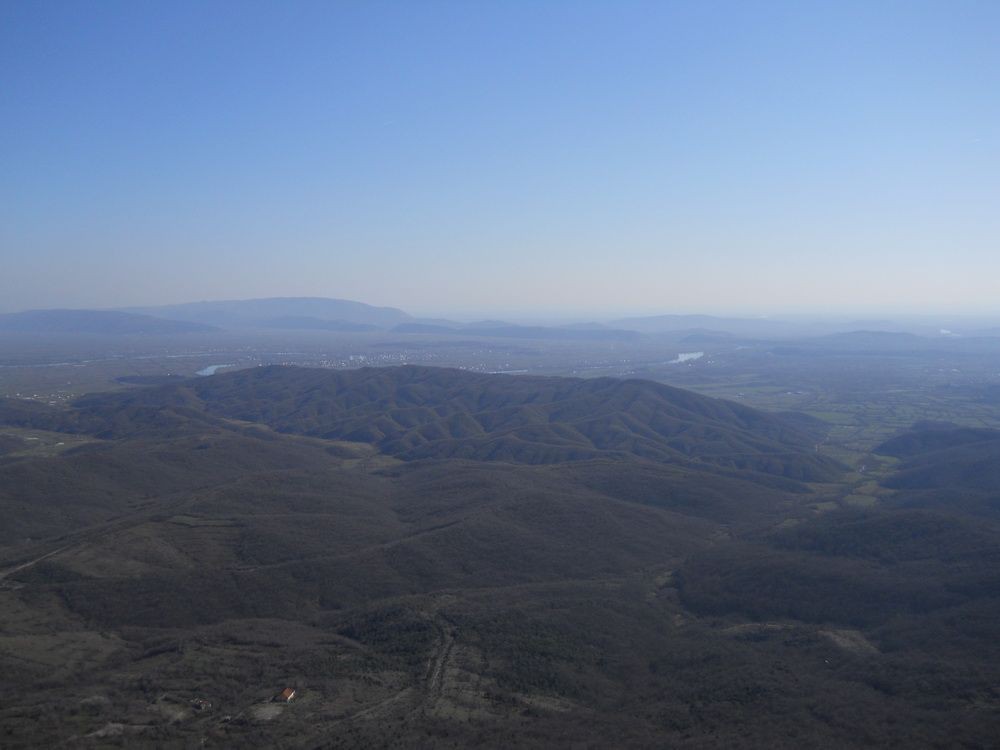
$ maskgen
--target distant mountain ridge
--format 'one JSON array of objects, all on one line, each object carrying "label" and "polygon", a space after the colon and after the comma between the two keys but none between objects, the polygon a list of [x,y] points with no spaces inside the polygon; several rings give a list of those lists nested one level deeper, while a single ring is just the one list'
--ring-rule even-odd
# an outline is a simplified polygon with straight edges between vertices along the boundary
[{"label": "distant mountain ridge", "polygon": [[322,327],[322,323],[350,324],[386,328],[413,318],[406,313],[394,307],[378,307],[355,301],[331,298],[303,297],[276,297],[241,300],[208,301],[149,307],[127,308],[126,312],[200,323],[227,328],[292,327],[296,324],[308,328]]},{"label": "distant mountain ridge", "polygon": [[207,332],[217,329],[213,326],[197,322],[170,319],[143,314],[117,311],[99,310],[47,309],[20,312],[0,315],[0,332],[8,332],[41,334],[46,333],[124,335],[156,335]]}]

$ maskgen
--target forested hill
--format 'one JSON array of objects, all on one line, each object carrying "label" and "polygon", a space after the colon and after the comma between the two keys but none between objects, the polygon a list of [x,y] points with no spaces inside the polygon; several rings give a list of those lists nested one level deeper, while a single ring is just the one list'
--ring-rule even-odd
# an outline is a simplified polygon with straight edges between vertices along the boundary
[{"label": "forested hill", "polygon": [[[1,745],[13,748],[100,745],[122,726],[129,747],[204,745],[218,747],[549,747],[560,744],[636,747],[988,747],[997,735],[996,685],[1000,683],[1000,526],[997,521],[996,439],[942,424],[912,431],[882,449],[909,455],[883,483],[876,506],[859,508],[847,501],[851,480],[811,488],[790,477],[836,475],[839,466],[820,458],[809,418],[769,414],[642,380],[538,378],[412,367],[342,371],[261,368],[86,397],[63,409],[25,400],[0,402],[0,630],[11,635],[0,646]],[[289,685],[302,695],[286,707],[271,698]]]},{"label": "forested hill", "polygon": [[217,418],[262,423],[280,432],[374,444],[384,453],[408,460],[427,458],[459,458],[541,464],[606,457],[638,457],[659,462],[711,464],[718,467],[767,473],[807,481],[825,481],[837,476],[842,467],[815,451],[813,438],[799,421],[644,380],[588,379],[494,375],[450,369],[411,366],[340,371],[273,366],[238,371],[155,388],[89,397],[76,402],[75,410],[81,423],[101,422],[108,437],[148,428],[150,420],[166,426],[170,410],[183,412],[185,418]]}]

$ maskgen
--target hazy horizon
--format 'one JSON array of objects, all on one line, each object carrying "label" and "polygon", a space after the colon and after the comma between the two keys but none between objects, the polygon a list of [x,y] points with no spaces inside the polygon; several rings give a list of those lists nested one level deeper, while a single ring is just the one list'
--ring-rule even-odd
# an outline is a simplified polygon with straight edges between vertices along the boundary
[{"label": "hazy horizon", "polygon": [[[949,320],[955,321],[1000,323],[1000,309],[976,311],[960,310],[856,308],[852,309],[794,308],[776,309],[766,312],[744,308],[672,308],[668,306],[657,308],[595,308],[591,309],[475,308],[445,307],[413,308],[387,302],[379,303],[346,297],[324,297],[368,304],[377,307],[397,308],[417,319],[446,319],[464,323],[488,320],[500,320],[516,324],[551,325],[591,322],[609,323],[619,319],[664,316],[701,316],[736,319],[790,321],[820,321],[861,324],[918,322],[931,323]],[[83,306],[59,305],[10,309],[0,308],[0,314],[23,312],[43,309],[88,310],[129,310],[211,302],[225,302],[280,298],[287,299],[323,297],[319,295],[269,295],[260,297],[218,297],[202,299],[186,299],[163,302],[117,306]]]},{"label": "hazy horizon", "polygon": [[0,11],[0,58],[5,78],[0,107],[0,253],[0,312],[53,307],[103,308],[273,296],[326,296],[399,307],[415,315],[603,317],[664,313],[886,315],[926,313],[985,315],[999,314],[1000,51],[995,42],[1000,6],[982,3],[846,3],[805,7],[798,3],[463,3],[107,4],[6,4]]}]

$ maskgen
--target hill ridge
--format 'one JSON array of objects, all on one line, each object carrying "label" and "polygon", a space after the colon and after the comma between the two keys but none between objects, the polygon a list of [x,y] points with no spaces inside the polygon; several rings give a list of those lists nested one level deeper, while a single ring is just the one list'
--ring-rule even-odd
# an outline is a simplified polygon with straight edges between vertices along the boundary
[{"label": "hill ridge", "polygon": [[535,464],[627,455],[668,463],[708,463],[720,467],[776,474],[804,481],[824,481],[837,475],[842,467],[812,450],[813,439],[789,420],[735,403],[714,399],[667,385],[638,379],[589,379],[476,373],[462,370],[408,365],[399,367],[334,370],[280,366],[260,367],[141,390],[87,397],[76,402],[75,409],[89,424],[116,415],[105,431],[113,436],[148,427],[149,410],[184,409],[206,417],[263,423],[279,432],[375,444],[382,452],[404,460],[454,458]]}]

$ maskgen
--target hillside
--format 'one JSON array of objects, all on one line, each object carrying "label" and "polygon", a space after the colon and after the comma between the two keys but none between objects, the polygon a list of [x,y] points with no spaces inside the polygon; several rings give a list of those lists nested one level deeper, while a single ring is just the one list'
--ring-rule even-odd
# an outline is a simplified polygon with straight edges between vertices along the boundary
[{"label": "hillside", "polygon": [[916,424],[913,428],[893,437],[879,445],[874,451],[879,454],[908,459],[942,450],[978,443],[1000,440],[1000,431],[982,428],[964,428],[950,423],[932,423],[924,422]]},{"label": "hillside", "polygon": [[[19,401],[0,402],[0,515],[0,726],[4,748],[74,745],[250,747],[547,747],[564,744],[640,747],[986,747],[1000,727],[990,697],[1000,674],[997,647],[1000,518],[938,508],[885,507],[819,513],[829,494],[789,477],[804,471],[836,475],[837,464],[817,459],[813,421],[794,415],[774,415],[644,381],[515,377],[416,367],[338,371],[278,367],[247,370],[87,397],[66,409]],[[300,692],[287,706],[270,700],[287,685]]]},{"label": "hillside", "polygon": [[812,450],[812,441],[792,420],[652,382],[636,380],[518,377],[472,373],[464,371],[410,366],[341,371],[275,367],[236,371],[163,388],[89,398],[77,403],[77,411],[90,419],[106,419],[112,432],[130,429],[121,420],[132,411],[181,407],[211,416],[263,423],[280,432],[374,444],[384,453],[406,460],[433,458],[457,458],[539,464],[563,461],[630,456],[671,463],[691,463],[774,474],[807,481],[834,479],[842,468]]},{"label": "hillside", "polygon": [[[0,405],[5,430],[63,430],[77,442],[61,451],[31,452],[11,437],[9,458],[0,458],[1,612],[0,666],[5,747],[35,746],[84,737],[121,722],[140,745],[203,736],[216,745],[270,746],[338,736],[359,746],[382,745],[389,725],[364,716],[398,716],[411,747],[428,734],[489,731],[500,745],[528,726],[539,746],[573,729],[569,716],[599,718],[618,699],[652,706],[655,686],[630,686],[617,671],[635,658],[627,650],[609,649],[612,668],[589,655],[600,642],[639,638],[650,652],[671,609],[648,613],[643,602],[663,585],[652,580],[729,529],[766,527],[779,506],[792,514],[805,512],[806,487],[784,478],[718,467],[708,461],[650,460],[621,446],[600,448],[594,420],[621,413],[638,430],[640,418],[681,431],[740,435],[740,442],[790,440],[791,430],[759,413],[648,383],[511,378],[418,367],[342,372],[263,368],[82,399],[70,410],[11,400]],[[523,430],[528,452],[483,460],[419,459],[411,451],[449,452]],[[309,696],[277,725],[260,720],[274,685],[292,681]],[[635,709],[596,733],[605,737],[630,724],[637,741],[666,731]],[[379,422],[376,444],[358,442],[357,424]],[[205,698],[218,708],[204,715],[191,711],[191,701]],[[350,443],[292,433],[352,434]],[[33,706],[43,706],[57,721],[32,719]],[[321,697],[337,708],[330,716],[312,702]],[[440,446],[432,433],[443,425],[452,427]],[[667,438],[644,427],[650,446]],[[476,717],[472,729],[447,717]],[[553,435],[574,448],[565,455]],[[82,700],[88,708],[66,718]],[[17,697],[29,685],[30,702]]]},{"label": "hillside", "polygon": [[882,481],[884,485],[897,491],[892,503],[901,507],[924,508],[969,513],[990,518],[1000,517],[1000,431],[932,423],[919,423],[912,428],[888,440],[875,449],[877,453],[902,458],[897,471]]}]

